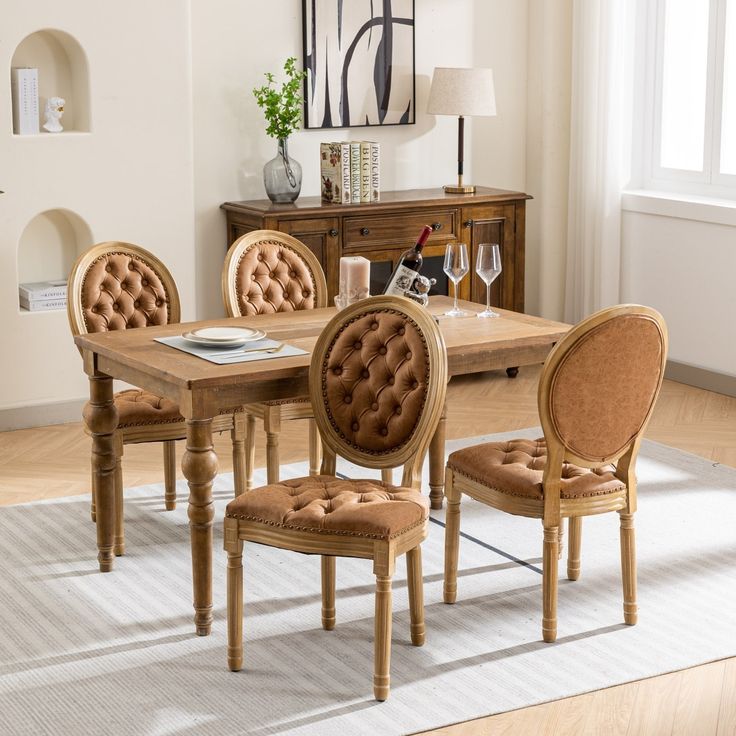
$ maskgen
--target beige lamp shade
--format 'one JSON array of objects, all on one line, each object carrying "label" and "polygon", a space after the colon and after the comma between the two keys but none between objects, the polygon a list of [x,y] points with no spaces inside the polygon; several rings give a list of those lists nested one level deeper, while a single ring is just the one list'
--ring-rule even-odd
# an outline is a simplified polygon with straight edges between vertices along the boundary
[{"label": "beige lamp shade", "polygon": [[495,94],[492,68],[435,68],[430,91],[427,112],[436,115],[477,116],[496,116]]}]

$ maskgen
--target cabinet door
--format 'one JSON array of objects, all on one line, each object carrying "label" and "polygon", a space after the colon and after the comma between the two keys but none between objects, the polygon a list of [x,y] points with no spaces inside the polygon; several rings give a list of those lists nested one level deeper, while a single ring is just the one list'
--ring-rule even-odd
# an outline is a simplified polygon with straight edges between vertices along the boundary
[{"label": "cabinet door", "polygon": [[306,244],[319,260],[325,274],[327,282],[329,303],[331,306],[333,296],[337,293],[339,276],[338,268],[340,252],[339,247],[339,223],[338,218],[320,218],[316,219],[282,219],[278,221],[277,230],[289,234]]},{"label": "cabinet door", "polygon": [[486,298],[486,285],[475,273],[478,246],[482,243],[494,243],[500,245],[502,265],[502,273],[493,283],[491,289],[491,305],[510,310],[523,311],[523,293],[520,301],[515,288],[517,280],[517,268],[523,269],[523,258],[517,258],[515,222],[516,212],[516,205],[482,205],[462,209],[463,236],[469,244],[469,254],[472,277],[470,281],[470,300],[485,304]]}]

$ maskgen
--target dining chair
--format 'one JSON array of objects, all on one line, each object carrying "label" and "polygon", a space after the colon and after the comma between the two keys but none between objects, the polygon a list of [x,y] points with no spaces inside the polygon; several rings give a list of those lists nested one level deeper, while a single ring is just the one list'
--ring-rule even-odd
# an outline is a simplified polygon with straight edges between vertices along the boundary
[{"label": "dining chair", "polygon": [[[113,241],[96,244],[79,256],[71,271],[68,287],[68,318],[73,335],[177,323],[180,319],[180,300],[176,285],[169,271],[157,257],[137,245]],[[125,445],[152,442],[163,442],[165,493],[165,508],[170,511],[176,507],[176,459],[175,442],[186,438],[186,424],[175,402],[144,390],[132,388],[115,393],[114,400],[118,415],[118,425],[114,438],[117,457],[115,475],[115,513],[116,521],[114,549],[116,555],[124,555],[125,545],[124,534],[122,460]],[[243,412],[220,415],[213,421],[213,431],[231,431],[233,447],[233,461],[236,495],[244,490],[245,418]],[[93,471],[91,517],[96,520],[94,477]]]},{"label": "dining chair", "polygon": [[448,500],[445,542],[444,602],[456,602],[461,500],[464,494],[498,510],[543,520],[543,607],[542,630],[544,642],[554,642],[557,635],[557,595],[559,531],[564,518],[569,518],[567,576],[576,581],[580,574],[582,516],[617,511],[620,517],[620,540],[625,624],[634,625],[637,620],[634,514],[637,506],[636,462],[642,436],[652,413],[663,379],[668,343],[666,325],[657,310],[637,305],[620,305],[600,311],[578,324],[551,350],[538,383],[538,406],[544,437],[533,441],[521,439],[480,444],[451,453],[447,462],[445,492]]},{"label": "dining chair", "polygon": [[[317,258],[302,242],[291,236],[277,231],[257,230],[240,237],[230,247],[223,266],[222,277],[223,299],[228,316],[250,316],[327,307],[327,290],[325,276]],[[299,397],[248,404],[245,408],[246,434],[246,458],[245,487],[252,490],[254,465],[256,418],[263,422],[266,438],[267,483],[277,483],[280,475],[279,438],[282,420],[309,419],[309,473],[315,475],[319,473],[321,449],[309,397]]]},{"label": "dining chair", "polygon": [[[429,500],[419,492],[423,459],[442,412],[447,382],[446,350],[438,327],[425,308],[402,297],[378,296],[356,302],[337,314],[327,325],[315,344],[310,367],[310,396],[324,452],[320,475],[292,479],[258,488],[228,503],[224,523],[224,541],[227,557],[228,664],[231,670],[240,670],[243,658],[243,592],[242,557],[244,541],[321,556],[322,626],[327,631],[335,627],[335,557],[371,558],[376,579],[373,695],[380,701],[389,696],[392,616],[391,583],[397,557],[406,552],[412,645],[421,646],[425,638],[420,544],[427,535]],[[347,479],[336,475],[337,455],[365,468],[382,469],[404,465],[400,487],[378,480]]]}]

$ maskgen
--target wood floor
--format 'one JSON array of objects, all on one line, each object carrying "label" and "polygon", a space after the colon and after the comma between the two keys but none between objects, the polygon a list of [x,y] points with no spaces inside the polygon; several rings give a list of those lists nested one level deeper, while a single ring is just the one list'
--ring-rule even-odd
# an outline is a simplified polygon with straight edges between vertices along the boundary
[{"label": "wood floor", "polygon": [[[656,677],[516,711],[509,712],[429,732],[438,736],[495,736],[500,733],[517,736],[574,736],[578,734],[645,736],[680,734],[687,736],[736,736],[736,657]],[[77,423],[0,433],[0,505],[85,493],[89,491],[89,439],[84,436],[81,424]],[[736,399],[666,381],[646,437],[736,467]],[[464,437],[524,428],[538,424],[536,390],[539,368],[526,368],[512,381],[500,373],[481,374],[451,381],[448,394],[448,437]],[[126,487],[162,481],[162,453],[160,445],[127,446],[123,462]],[[283,425],[281,449],[283,463],[307,459],[306,429],[303,422],[288,422]],[[225,434],[215,439],[221,470],[226,471],[231,468],[229,435]],[[260,467],[265,465],[264,433],[259,432],[256,463]]]}]

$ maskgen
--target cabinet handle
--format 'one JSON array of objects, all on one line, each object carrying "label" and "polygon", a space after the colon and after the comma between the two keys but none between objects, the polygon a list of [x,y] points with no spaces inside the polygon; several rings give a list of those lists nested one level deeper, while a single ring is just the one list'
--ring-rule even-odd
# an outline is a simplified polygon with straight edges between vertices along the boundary
[{"label": "cabinet handle", "polygon": [[370,232],[369,228],[365,227],[364,227],[360,229],[360,234],[364,236],[366,236],[370,234]]},{"label": "cabinet handle", "polygon": [[337,237],[338,235],[339,234],[337,229],[333,228],[331,229],[330,229],[328,234],[332,237]]},{"label": "cabinet handle", "polygon": [[442,227],[442,223],[438,222],[436,222],[431,225],[433,231],[439,231]]},{"label": "cabinet handle", "polygon": [[471,219],[470,219],[463,222],[463,227],[470,228],[472,228],[474,223],[475,222]]}]

